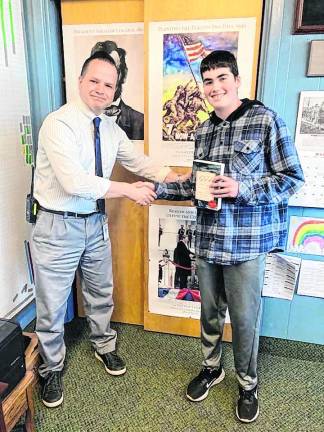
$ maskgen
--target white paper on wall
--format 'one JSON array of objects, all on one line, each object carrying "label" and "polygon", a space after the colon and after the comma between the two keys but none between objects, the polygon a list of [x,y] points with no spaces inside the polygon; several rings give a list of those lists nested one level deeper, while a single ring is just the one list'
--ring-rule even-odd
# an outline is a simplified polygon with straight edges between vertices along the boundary
[{"label": "white paper on wall", "polygon": [[303,260],[301,267],[299,280],[297,293],[300,295],[311,296],[317,297],[324,298],[324,261]]},{"label": "white paper on wall", "polygon": [[301,260],[300,258],[280,255],[281,254],[267,254],[264,283],[262,294],[264,296],[280,298],[290,300],[292,300],[295,291]]}]

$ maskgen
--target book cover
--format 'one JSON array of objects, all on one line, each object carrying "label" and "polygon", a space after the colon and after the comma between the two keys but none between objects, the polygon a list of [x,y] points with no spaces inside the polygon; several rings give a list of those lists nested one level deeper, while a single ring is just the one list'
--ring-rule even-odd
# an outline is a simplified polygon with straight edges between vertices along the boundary
[{"label": "book cover", "polygon": [[217,211],[221,208],[221,198],[216,198],[211,194],[209,190],[209,186],[211,182],[215,175],[223,175],[224,171],[224,164],[220,162],[207,161],[203,160],[193,160],[193,177],[195,184],[195,195],[194,202],[197,207],[204,208]]}]

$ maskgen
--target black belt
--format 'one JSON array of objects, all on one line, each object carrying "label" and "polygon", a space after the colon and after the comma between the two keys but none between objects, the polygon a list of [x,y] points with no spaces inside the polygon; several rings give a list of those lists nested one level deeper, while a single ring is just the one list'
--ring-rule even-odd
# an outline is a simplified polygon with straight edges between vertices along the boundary
[{"label": "black belt", "polygon": [[58,211],[45,208],[39,205],[38,208],[40,210],[47,212],[64,216],[69,216],[77,218],[86,218],[94,214],[98,214],[98,212],[86,213],[88,214],[82,213],[76,213],[68,211]]}]

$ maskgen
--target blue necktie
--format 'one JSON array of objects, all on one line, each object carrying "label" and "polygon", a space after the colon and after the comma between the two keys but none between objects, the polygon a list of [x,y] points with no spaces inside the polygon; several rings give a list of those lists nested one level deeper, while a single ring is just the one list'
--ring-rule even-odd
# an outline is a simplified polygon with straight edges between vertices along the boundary
[{"label": "blue necktie", "polygon": [[[102,165],[101,152],[100,133],[99,129],[101,120],[98,116],[93,119],[94,127],[94,134],[95,156],[95,174],[98,176],[103,177]],[[97,202],[97,208],[99,212],[104,214],[105,212],[105,200],[103,199],[98,199]]]}]

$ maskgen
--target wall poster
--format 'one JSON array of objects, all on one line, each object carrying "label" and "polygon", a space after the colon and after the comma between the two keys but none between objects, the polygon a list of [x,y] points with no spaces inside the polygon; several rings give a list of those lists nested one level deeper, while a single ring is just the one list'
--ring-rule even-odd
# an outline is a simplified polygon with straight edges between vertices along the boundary
[{"label": "wall poster", "polygon": [[200,296],[198,279],[196,273],[194,246],[195,236],[196,212],[195,207],[151,205],[149,209],[149,280],[148,284],[149,306],[149,312],[180,317],[189,317],[199,319],[200,315]]},{"label": "wall poster", "polygon": [[78,94],[78,79],[82,65],[94,50],[104,50],[113,57],[120,72],[120,87],[117,86],[116,96],[111,108],[106,110],[106,114],[115,118],[116,122],[126,133],[129,138],[138,142],[139,147],[143,149],[144,131],[144,78],[143,61],[144,53],[143,30],[143,23],[116,23],[108,24],[63,25],[63,35],[66,81],[67,101],[75,98]]},{"label": "wall poster", "polygon": [[207,104],[202,92],[202,86],[199,69],[202,58],[212,51],[218,49],[229,50],[237,57],[242,84],[240,90],[240,97],[249,97],[251,88],[256,22],[255,18],[228,19],[159,22],[151,22],[149,30],[149,138],[150,156],[166,165],[177,166],[191,166],[193,157],[195,129],[207,118],[211,108]]},{"label": "wall poster", "polygon": [[287,244],[287,251],[290,252],[324,256],[324,219],[318,218],[291,216],[289,223],[289,228]]},{"label": "wall poster", "polygon": [[[200,298],[199,283],[196,268],[195,243],[196,207],[182,206],[150,205],[149,210],[149,269],[148,292],[148,308],[150,313],[179,317],[200,319]],[[227,309],[225,322],[229,324],[230,318]]]}]

